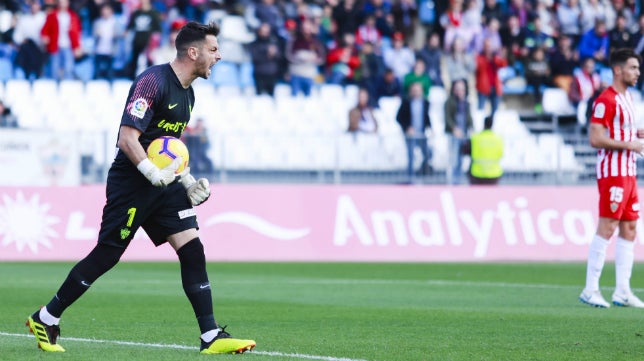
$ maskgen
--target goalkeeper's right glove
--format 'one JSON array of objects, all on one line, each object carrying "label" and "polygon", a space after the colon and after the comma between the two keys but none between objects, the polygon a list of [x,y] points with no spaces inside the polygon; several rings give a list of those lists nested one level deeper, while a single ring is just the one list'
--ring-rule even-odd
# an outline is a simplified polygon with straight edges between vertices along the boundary
[{"label": "goalkeeper's right glove", "polygon": [[193,206],[197,206],[209,199],[210,193],[210,188],[208,180],[205,178],[201,178],[197,180],[190,173],[190,168],[186,168],[181,174],[179,181],[184,187],[186,189],[187,195],[192,205]]},{"label": "goalkeeper's right glove", "polygon": [[177,169],[178,169],[182,162],[182,157],[178,157],[173,160],[171,164],[161,169],[160,169],[155,165],[147,158],[142,161],[137,165],[137,169],[155,186],[159,187],[166,186],[173,182],[177,176],[175,173]]}]

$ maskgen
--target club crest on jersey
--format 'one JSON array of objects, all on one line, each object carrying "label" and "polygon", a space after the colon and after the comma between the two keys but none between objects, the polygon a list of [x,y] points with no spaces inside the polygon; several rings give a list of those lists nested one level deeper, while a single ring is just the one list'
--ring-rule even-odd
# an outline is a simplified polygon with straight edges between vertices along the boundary
[{"label": "club crest on jersey", "polygon": [[616,212],[619,206],[618,203],[613,202],[610,204],[610,208],[611,212]]},{"label": "club crest on jersey", "polygon": [[595,105],[593,117],[598,118],[603,118],[603,117],[605,113],[605,105],[602,103],[598,103]]},{"label": "club crest on jersey", "polygon": [[130,114],[141,119],[143,118],[149,106],[146,100],[142,98],[139,98],[134,101],[132,106],[130,110]]}]

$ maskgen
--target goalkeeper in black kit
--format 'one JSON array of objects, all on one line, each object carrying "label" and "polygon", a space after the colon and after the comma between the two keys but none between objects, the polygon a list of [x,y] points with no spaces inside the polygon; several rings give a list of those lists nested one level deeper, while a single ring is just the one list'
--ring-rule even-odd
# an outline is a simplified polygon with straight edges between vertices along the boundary
[{"label": "goalkeeper in black kit", "polygon": [[189,121],[195,100],[192,82],[199,77],[207,79],[211,74],[211,69],[221,58],[218,41],[219,27],[214,24],[205,25],[190,21],[179,32],[176,39],[176,58],[169,63],[151,67],[140,74],[134,81],[130,89],[121,120],[117,143],[117,154],[108,173],[106,189],[106,198],[97,245],[87,256],[73,267],[55,295],[48,304],[28,317],[27,325],[36,337],[39,348],[44,351],[61,352],[66,351],[57,341],[60,330],[59,323],[62,313],[85,293],[97,279],[117,264],[139,227],[143,228],[156,246],[169,243],[177,253],[180,264],[183,289],[193,308],[200,330],[201,354],[240,353],[251,350],[257,345],[253,340],[235,339],[216,323],[213,310],[211,289],[207,273],[204,249],[198,234],[198,225],[194,207],[209,199],[210,189],[207,179],[195,179],[187,168],[177,176],[176,171],[183,160],[179,156],[167,167],[160,169],[147,158],[146,149],[153,140],[161,136],[173,136],[179,138]]}]

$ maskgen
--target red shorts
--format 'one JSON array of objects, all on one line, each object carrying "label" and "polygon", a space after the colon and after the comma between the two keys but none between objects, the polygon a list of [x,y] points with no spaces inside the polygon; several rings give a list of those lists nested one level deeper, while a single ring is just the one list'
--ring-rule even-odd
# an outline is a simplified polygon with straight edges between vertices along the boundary
[{"label": "red shorts", "polygon": [[629,221],[637,220],[639,217],[639,210],[640,206],[638,198],[637,185],[636,177],[611,177],[598,180],[599,200],[599,216],[618,220]]}]

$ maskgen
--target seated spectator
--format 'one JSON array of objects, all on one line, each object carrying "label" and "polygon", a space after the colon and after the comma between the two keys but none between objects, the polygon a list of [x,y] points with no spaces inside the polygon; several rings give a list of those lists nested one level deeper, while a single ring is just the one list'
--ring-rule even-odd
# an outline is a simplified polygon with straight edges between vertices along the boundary
[{"label": "seated spectator", "polygon": [[492,47],[495,52],[501,52],[502,46],[501,36],[499,32],[500,28],[500,22],[495,18],[491,18],[486,24],[486,25],[482,30],[476,34],[473,40],[473,50],[478,53],[482,50],[483,44],[484,39],[490,39]]},{"label": "seated spectator", "polygon": [[622,13],[618,13],[617,15],[615,27],[609,31],[608,35],[609,41],[609,53],[616,49],[623,48],[629,46],[631,42],[631,34],[627,26],[626,17]]},{"label": "seated spectator", "polygon": [[276,36],[272,34],[270,24],[266,23],[262,23],[258,29],[256,38],[249,46],[249,51],[253,65],[253,77],[257,96],[263,93],[274,96],[274,89],[277,82],[280,70],[280,64],[283,58],[280,49],[278,40]]},{"label": "seated spectator", "polygon": [[615,14],[613,7],[609,1],[601,0],[582,0],[581,5],[582,9],[581,26],[581,33],[583,34],[594,28],[598,19],[603,21],[608,29],[613,27],[608,22]]},{"label": "seated spectator", "polygon": [[411,72],[405,75],[403,79],[403,92],[407,94],[411,85],[415,83],[421,83],[423,90],[423,96],[427,98],[429,94],[429,90],[432,85],[431,80],[429,76],[426,71],[426,67],[424,61],[420,59],[417,59]]},{"label": "seated spectator", "polygon": [[581,38],[578,48],[580,58],[593,58],[596,62],[603,63],[607,62],[609,47],[609,40],[606,28],[605,21],[601,19],[597,19],[594,28],[584,33]]},{"label": "seated spectator", "polygon": [[30,5],[30,12],[20,15],[13,34],[13,41],[18,47],[18,52],[16,56],[15,63],[24,73],[26,79],[34,80],[40,78],[45,61],[45,55],[42,50],[42,44],[40,32],[45,22],[45,15],[39,1],[32,1]]},{"label": "seated spectator", "polygon": [[522,62],[527,53],[525,46],[526,29],[521,26],[518,17],[515,15],[510,15],[506,21],[506,25],[500,30],[501,41],[507,55],[507,59],[510,64]]},{"label": "seated spectator", "polygon": [[503,9],[502,4],[497,0],[485,0],[481,15],[482,15],[483,22],[487,23],[490,19],[495,18],[501,23],[505,17],[505,13]]},{"label": "seated spectator", "polygon": [[557,19],[560,25],[560,37],[564,35],[572,39],[573,44],[577,45],[581,32],[581,24],[582,10],[579,4],[579,0],[564,0],[557,8]]},{"label": "seated spectator", "polygon": [[473,126],[472,116],[468,99],[467,88],[467,84],[464,79],[453,81],[450,92],[450,95],[445,103],[444,109],[445,113],[445,133],[450,135],[450,164],[452,171],[452,184],[460,184],[462,179],[462,161],[463,155],[461,150],[464,143],[467,139]]},{"label": "seated spectator", "polygon": [[402,82],[404,76],[411,71],[415,61],[415,55],[413,50],[405,44],[405,40],[403,34],[397,31],[393,36],[393,43],[391,48],[388,48],[383,51],[383,56],[384,62],[387,67],[392,69],[396,77]]},{"label": "seated spectator", "polygon": [[345,33],[340,44],[336,47],[328,52],[326,63],[329,73],[326,81],[331,84],[345,84],[354,83],[354,74],[355,70],[360,64],[360,60],[358,52],[355,46],[355,36],[351,33]]},{"label": "seated spectator", "polygon": [[542,110],[542,87],[550,86],[551,73],[550,71],[549,64],[546,58],[544,49],[538,47],[533,49],[529,57],[526,62],[525,69],[526,83],[533,87],[533,95],[535,103],[535,111],[540,114]]},{"label": "seated spectator", "polygon": [[565,35],[561,35],[558,42],[557,48],[549,58],[549,63],[553,84],[567,92],[568,92],[573,81],[573,74],[578,65],[578,53],[572,48],[572,38]]},{"label": "seated spectator", "polygon": [[369,42],[365,42],[360,49],[359,58],[360,56],[360,64],[355,73],[355,79],[360,86],[366,89],[369,93],[369,102],[372,107],[378,107],[377,102],[379,98],[378,91],[378,87],[380,80],[384,76],[385,68],[384,62],[381,55],[375,52],[374,45]]},{"label": "seated spectator", "polygon": [[443,86],[441,65],[443,54],[440,45],[440,35],[434,31],[427,39],[425,46],[416,53],[416,58],[424,61],[428,75],[431,80],[431,84],[439,86]]},{"label": "seated spectator", "polygon": [[471,136],[468,142],[465,143],[464,150],[465,154],[470,155],[471,159],[469,174],[470,184],[475,185],[497,185],[503,174],[503,170],[499,162],[503,156],[504,148],[503,139],[492,130],[493,124],[493,118],[489,116],[484,119],[484,130]]},{"label": "seated spectator", "polygon": [[382,77],[378,81],[376,89],[377,99],[378,100],[382,97],[400,97],[402,94],[402,87],[401,83],[395,75],[391,69],[387,68]]},{"label": "seated spectator", "polygon": [[535,16],[532,20],[531,25],[526,33],[525,42],[524,44],[527,51],[524,55],[528,55],[532,49],[539,47],[543,48],[546,52],[550,52],[554,50],[555,44],[554,39],[543,30],[541,17]]},{"label": "seated spectator", "polygon": [[16,116],[12,113],[10,108],[5,106],[5,104],[0,99],[0,128],[18,128],[18,121]]},{"label": "seated spectator", "polygon": [[414,151],[416,147],[420,148],[423,155],[420,172],[422,174],[428,174],[431,170],[430,166],[431,154],[426,133],[431,129],[431,125],[429,115],[429,102],[423,95],[422,83],[413,83],[409,90],[408,96],[403,99],[397,112],[396,119],[404,133],[407,147],[407,154],[408,158],[407,169],[408,180],[410,184],[415,182],[414,161]]},{"label": "seated spectator", "polygon": [[410,39],[413,35],[418,19],[418,10],[416,0],[399,0],[392,2],[391,15],[393,16],[394,24],[394,28],[398,31],[402,32],[406,38]]},{"label": "seated spectator", "polygon": [[376,25],[376,17],[372,14],[367,16],[364,23],[358,27],[358,29],[355,35],[356,43],[357,47],[362,47],[363,44],[368,42],[374,44],[380,44],[382,36]]},{"label": "seated spectator", "polygon": [[569,99],[574,106],[577,107],[579,103],[588,101],[601,85],[601,80],[599,75],[595,69],[595,62],[593,58],[587,58],[582,61],[581,69],[575,72],[573,82],[568,93]]},{"label": "seated spectator", "polygon": [[369,94],[366,88],[360,88],[358,94],[358,101],[356,106],[349,111],[349,121],[348,132],[377,133],[378,129],[378,123],[374,113],[374,110],[369,101]]}]

